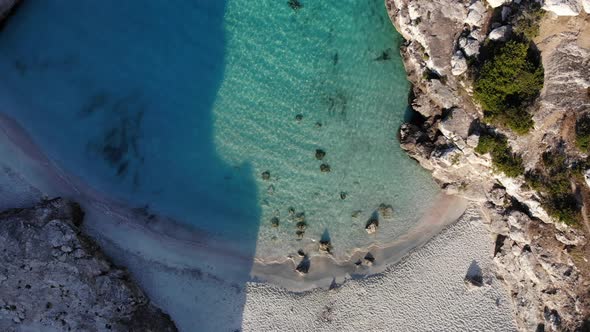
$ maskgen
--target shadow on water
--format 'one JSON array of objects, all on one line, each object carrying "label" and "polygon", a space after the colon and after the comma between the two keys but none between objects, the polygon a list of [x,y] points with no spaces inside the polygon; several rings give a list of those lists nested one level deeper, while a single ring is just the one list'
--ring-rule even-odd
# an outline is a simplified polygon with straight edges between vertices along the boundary
[{"label": "shadow on water", "polygon": [[[161,0],[129,1],[25,1],[0,35],[0,69],[3,73],[3,81],[0,85],[0,97],[19,107],[1,110],[21,124],[46,153],[64,169],[80,177],[93,187],[135,206],[174,218],[227,241],[239,242],[242,255],[250,258],[250,265],[255,252],[260,211],[258,206],[256,185],[249,165],[228,165],[221,160],[214,146],[212,108],[224,74],[225,40],[223,24],[225,5],[224,0],[198,0],[169,3]],[[232,301],[208,301],[209,311],[218,313],[217,318],[240,327],[242,309],[245,301],[244,284],[249,278],[249,265],[231,283],[236,290]],[[156,265],[136,263],[129,268],[143,276],[137,277],[157,303],[159,295],[149,288],[158,285]],[[182,286],[181,295],[203,302],[198,286],[189,283]],[[183,316],[195,311],[192,319],[199,321],[211,320],[183,301]]]}]

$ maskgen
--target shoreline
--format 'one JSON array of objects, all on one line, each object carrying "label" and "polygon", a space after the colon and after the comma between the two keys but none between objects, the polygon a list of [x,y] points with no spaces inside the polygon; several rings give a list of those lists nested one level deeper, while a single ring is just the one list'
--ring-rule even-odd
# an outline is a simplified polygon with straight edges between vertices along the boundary
[{"label": "shoreline", "polygon": [[[248,284],[242,324],[242,331],[310,330],[319,331],[387,331],[391,330],[408,331],[516,331],[510,296],[495,273],[492,254],[494,250],[479,204],[472,202],[458,222],[451,224],[421,247],[412,251],[397,263],[388,267],[384,271],[365,278],[354,278],[343,284],[338,284],[328,290],[318,288],[301,293],[286,291],[269,284]],[[469,273],[480,273],[483,280],[482,286],[475,286],[464,280]]]},{"label": "shoreline", "polygon": [[[366,277],[382,273],[388,268],[398,263],[410,253],[419,249],[446,228],[459,220],[465,212],[468,206],[468,201],[457,196],[442,195],[438,196],[434,205],[409,232],[390,242],[381,244],[373,244],[364,248],[353,248],[349,258],[340,261],[327,254],[321,254],[310,257],[309,261],[310,271],[304,275],[294,272],[295,268],[304,259],[300,257],[286,257],[280,261],[265,262],[256,257],[251,274],[256,279],[280,286],[288,290],[297,292],[310,290],[314,288],[327,288],[332,287],[334,283],[341,283],[351,278]],[[363,258],[368,252],[375,261],[371,262]]]},{"label": "shoreline", "polygon": [[[409,253],[423,245],[447,226],[456,221],[465,211],[467,204],[465,200],[455,196],[437,196],[437,204],[422,217],[419,223],[413,226],[410,232],[391,242],[383,244],[374,244],[366,248],[352,248],[348,250],[350,258],[340,260],[326,254],[318,254],[310,257],[310,270],[304,277],[294,270],[301,258],[288,256],[281,260],[266,261],[259,257],[248,257],[241,254],[239,247],[222,239],[213,238],[208,234],[197,229],[168,218],[152,215],[108,198],[73,176],[65,173],[46,156],[17,122],[4,114],[0,114],[0,128],[8,143],[31,160],[38,176],[42,176],[48,185],[46,194],[58,195],[78,201],[85,208],[88,215],[102,220],[93,222],[91,217],[84,227],[89,230],[93,236],[112,240],[117,237],[114,232],[124,233],[119,229],[110,228],[103,219],[104,215],[111,218],[111,223],[119,228],[124,227],[135,235],[170,253],[181,254],[175,259],[170,259],[169,255],[159,258],[167,263],[181,267],[195,267],[212,260],[217,264],[223,263],[225,272],[232,271],[229,275],[239,276],[243,274],[244,269],[249,269],[250,276],[254,281],[271,283],[293,291],[302,291],[320,287],[329,287],[333,281],[341,282],[351,277],[365,276],[380,273],[390,266],[398,262]],[[355,264],[365,256],[369,251],[375,259],[374,263],[366,261],[359,266]],[[194,264],[195,256],[201,256],[200,264]],[[137,252],[138,248],[129,247],[124,250]],[[126,239],[120,239],[120,243],[124,243]]]}]

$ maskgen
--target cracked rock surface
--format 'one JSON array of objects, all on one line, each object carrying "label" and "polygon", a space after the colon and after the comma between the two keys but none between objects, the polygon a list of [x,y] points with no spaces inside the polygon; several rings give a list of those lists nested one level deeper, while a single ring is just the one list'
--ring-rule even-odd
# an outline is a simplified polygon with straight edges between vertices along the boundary
[{"label": "cracked rock surface", "polygon": [[176,331],[176,327],[167,315],[151,304],[127,272],[113,265],[94,242],[80,232],[79,227],[84,217],[79,205],[60,199],[42,202],[33,208],[8,210],[0,214],[0,331],[172,331]]}]

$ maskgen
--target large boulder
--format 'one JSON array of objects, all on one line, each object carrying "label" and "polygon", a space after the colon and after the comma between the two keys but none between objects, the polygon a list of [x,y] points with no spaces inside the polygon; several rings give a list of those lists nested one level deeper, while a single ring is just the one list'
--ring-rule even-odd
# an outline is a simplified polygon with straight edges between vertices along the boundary
[{"label": "large boulder", "polygon": [[486,9],[485,5],[481,1],[477,1],[473,3],[473,4],[469,6],[468,13],[465,23],[474,26],[481,27],[485,23]]},{"label": "large boulder", "polygon": [[469,57],[475,56],[480,53],[479,52],[480,46],[480,42],[476,39],[470,36],[468,37],[461,37],[459,40],[459,45],[463,51],[466,56]]},{"label": "large boulder", "polygon": [[585,12],[589,14],[590,14],[590,0],[581,0],[582,2],[582,6]]},{"label": "large boulder", "polygon": [[462,51],[458,51],[452,56],[451,61],[451,73],[456,76],[460,75],[466,72],[468,68],[468,65],[465,57]]},{"label": "large boulder", "polygon": [[559,16],[574,16],[579,15],[583,7],[582,2],[588,2],[588,0],[545,0],[543,6],[543,10],[550,11],[554,13]]},{"label": "large boulder", "polygon": [[493,29],[489,34],[489,39],[495,41],[506,41],[510,35],[512,31],[511,27],[506,25],[507,26],[503,26]]}]

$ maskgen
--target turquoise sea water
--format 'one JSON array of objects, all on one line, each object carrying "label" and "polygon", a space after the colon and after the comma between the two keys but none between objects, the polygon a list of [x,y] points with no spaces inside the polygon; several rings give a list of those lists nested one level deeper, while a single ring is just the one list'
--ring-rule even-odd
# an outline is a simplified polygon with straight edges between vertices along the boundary
[{"label": "turquoise sea water", "polygon": [[[291,254],[299,247],[310,247],[325,234],[329,234],[336,253],[375,242],[386,242],[407,232],[429,206],[429,200],[437,192],[429,175],[401,151],[395,135],[404,117],[409,87],[399,54],[400,37],[394,29],[381,1],[305,1],[302,9],[294,11],[287,7],[284,1],[266,0],[253,2],[236,0],[228,2],[225,18],[227,44],[226,71],[213,108],[215,144],[222,158],[233,166],[245,162],[252,165],[261,209],[261,219],[257,249],[259,255],[284,256],[286,246]],[[377,236],[368,236],[364,229],[366,222],[381,203],[394,206],[395,220],[381,223]],[[295,221],[289,214],[290,207],[305,214],[308,227],[302,241],[297,241]],[[315,158],[316,148],[325,151],[327,156],[320,162]],[[330,166],[331,173],[321,173],[320,166],[323,162]],[[272,178],[265,182],[260,175],[264,171],[270,172]],[[279,228],[270,227],[272,218],[279,218]]]},{"label": "turquoise sea water", "polygon": [[[260,255],[278,257],[312,245],[323,236],[330,236],[338,255],[354,247],[389,241],[405,233],[426,210],[437,191],[429,175],[401,151],[395,137],[407,106],[408,85],[398,52],[400,39],[389,21],[382,1],[301,1],[303,7],[295,11],[284,1],[209,0],[168,2],[151,0],[138,2],[128,1],[25,2],[0,35],[0,93],[1,111],[16,119],[59,166],[97,189],[138,208],[145,206],[152,212],[164,215],[235,242]],[[395,220],[381,223],[377,236],[368,236],[363,227],[380,203],[393,205]],[[289,218],[289,209],[304,213],[308,227],[302,239],[297,238],[294,218]],[[327,152],[323,162],[314,156],[316,148]],[[331,173],[320,172],[321,163],[329,164]],[[279,227],[272,227],[271,218],[279,218]],[[261,172],[269,171],[270,180],[262,179]]]}]

